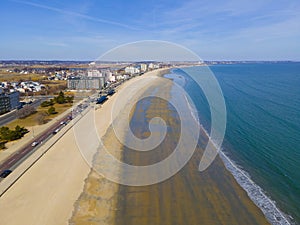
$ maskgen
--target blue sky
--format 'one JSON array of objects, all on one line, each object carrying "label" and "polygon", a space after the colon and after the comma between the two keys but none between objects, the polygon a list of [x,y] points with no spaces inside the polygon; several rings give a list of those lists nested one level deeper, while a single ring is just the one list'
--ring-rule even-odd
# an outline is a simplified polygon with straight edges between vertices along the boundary
[{"label": "blue sky", "polygon": [[125,43],[143,40],[160,40],[173,42],[186,47],[197,53],[204,60],[300,60],[300,0],[253,0],[249,1],[239,0],[224,1],[178,0],[173,1],[169,0],[162,1],[156,0],[145,1],[141,0],[126,1],[116,0],[46,0],[42,1],[32,0],[1,0],[0,5],[0,59],[26,59],[93,60],[112,48]]}]

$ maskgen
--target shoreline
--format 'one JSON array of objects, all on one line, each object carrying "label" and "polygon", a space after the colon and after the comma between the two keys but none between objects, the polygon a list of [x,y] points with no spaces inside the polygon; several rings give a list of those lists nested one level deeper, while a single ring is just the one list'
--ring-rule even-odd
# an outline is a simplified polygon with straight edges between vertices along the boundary
[{"label": "shoreline", "polygon": [[[244,221],[253,224],[268,224],[261,211],[249,198],[247,194],[236,181],[232,175],[225,167],[223,162],[219,157],[215,168],[211,168],[209,174],[200,174],[199,171],[194,169],[195,159],[189,163],[189,168],[182,171],[167,180],[155,185],[140,187],[135,187],[120,185],[116,185],[113,187],[110,181],[103,179],[97,175],[90,173],[90,178],[86,178],[85,187],[75,207],[75,217],[70,220],[71,224],[85,224],[89,221],[92,224],[135,224],[140,221],[138,224],[149,224],[150,220],[154,224],[168,224],[174,220],[177,216],[179,221],[186,220],[195,222],[202,218],[205,224],[210,224],[213,218],[220,221],[227,221],[227,224],[240,224]],[[112,146],[114,157],[124,156],[124,146],[116,141],[112,134],[112,129],[109,129],[105,135],[104,139]],[[146,206],[154,212],[158,212],[158,208],[162,203],[157,203],[155,199],[166,199],[171,198],[164,201],[162,206],[164,210],[171,211],[164,216],[160,213],[162,217],[158,217],[154,215],[150,217],[147,213],[145,215]],[[180,205],[175,205],[175,210],[171,210],[174,199],[178,198],[182,201]],[[156,106],[150,105],[151,110],[145,113],[154,113]],[[189,182],[193,182],[192,190],[185,188],[189,186]],[[158,188],[166,191],[161,197]],[[135,107],[134,112],[143,112],[143,110]],[[192,192],[196,194],[198,201],[191,196]],[[110,167],[113,169],[117,169],[122,177],[122,171],[117,168]],[[140,135],[147,135],[147,132],[140,131]],[[97,164],[101,166],[104,161],[99,160]],[[174,179],[177,180],[176,185],[172,183]],[[215,175],[217,171],[223,175]],[[205,179],[203,183],[197,183],[201,180]],[[107,186],[111,190],[108,195]],[[144,90],[139,87],[139,92]],[[214,209],[210,209],[212,203]],[[216,199],[214,195],[220,196]],[[157,198],[149,197],[151,196],[157,196]],[[168,117],[172,122],[172,117]],[[127,160],[122,158],[122,162]],[[223,182],[226,184],[223,191],[224,186]],[[189,215],[187,218],[185,212]],[[138,161],[133,161],[139,163],[139,157]],[[183,186],[184,182],[187,186]],[[125,210],[126,214],[121,210]],[[173,215],[175,211],[177,215]],[[181,192],[185,194],[178,194]],[[144,162],[143,159],[140,163]],[[172,149],[167,147],[166,149]],[[200,153],[198,152],[198,158]],[[247,210],[244,210],[245,206]]]},{"label": "shoreline", "polygon": [[[196,224],[196,221],[202,221],[202,224],[212,224],[212,219],[227,224],[242,224],[242,222],[249,224],[269,224],[260,209],[254,205],[242,188],[237,184],[232,175],[226,170],[225,166],[220,158],[216,161],[214,166],[204,173],[200,173],[195,167],[195,163],[199,163],[197,158],[193,157],[186,166],[173,176],[166,180],[160,183],[146,186],[137,187],[120,185],[119,202],[116,213],[116,224],[170,224],[174,223],[183,224]],[[134,154],[131,150],[124,147],[122,161],[142,165],[152,164],[152,160],[159,161],[166,156],[165,153],[173,149],[170,144],[161,148],[158,147],[160,153],[159,156],[149,153],[142,153],[141,157]],[[141,118],[138,114],[146,110],[145,114],[151,118],[151,114],[157,112],[160,116],[167,112],[164,105],[160,106],[156,103],[150,105],[148,110],[137,107],[137,112],[136,119]],[[139,127],[134,127],[139,135],[148,135]],[[167,120],[175,122],[172,116],[167,116]],[[196,149],[195,154],[199,157],[201,153]],[[151,217],[147,213],[151,208]],[[180,198],[180,204],[175,200]],[[226,183],[224,187],[222,180]],[[162,149],[166,150],[162,153]],[[247,209],[245,212],[243,208]]]},{"label": "shoreline", "polygon": [[[222,148],[218,154],[224,164],[226,170],[230,172],[236,181],[239,185],[247,194],[251,200],[262,212],[270,224],[290,225],[293,224],[293,218],[287,214],[283,212],[276,206],[276,202],[271,199],[267,194],[267,192],[253,181],[250,176],[231,159]],[[202,131],[207,138],[210,138],[209,134],[202,124],[198,121],[199,126]],[[177,68],[179,69],[193,67],[195,66],[187,66],[185,67]],[[171,69],[171,73],[176,74],[172,70]],[[215,145],[212,140],[213,145]]]}]

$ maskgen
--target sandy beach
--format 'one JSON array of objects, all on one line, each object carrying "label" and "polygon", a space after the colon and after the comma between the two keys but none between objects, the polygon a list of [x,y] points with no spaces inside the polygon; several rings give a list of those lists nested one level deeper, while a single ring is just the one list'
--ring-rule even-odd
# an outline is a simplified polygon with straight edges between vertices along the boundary
[{"label": "sandy beach", "polygon": [[[84,187],[84,181],[90,172],[90,167],[86,162],[92,158],[92,151],[89,159],[83,157],[78,148],[74,132],[75,127],[69,131],[35,164],[0,198],[0,212],[1,224],[10,225],[28,224],[35,225],[45,224],[46,225],[68,224],[74,208],[74,204],[81,194]],[[90,130],[87,124],[91,115],[95,115],[96,120],[102,125],[96,128],[100,137],[104,135],[111,122],[109,118],[113,103],[118,96],[118,92],[113,96],[100,108],[96,110],[92,110],[76,124],[88,137]],[[156,75],[160,71],[154,71],[143,76],[134,78],[129,81],[124,83],[119,89],[119,91],[123,88],[140,80],[145,76],[151,76]],[[87,144],[92,149],[98,147]],[[147,88],[148,83],[144,83],[145,86],[140,88]]]},{"label": "sandy beach", "polygon": [[[158,224],[164,225],[199,224],[269,224],[260,210],[249,198],[247,194],[237,183],[233,177],[225,168],[219,156],[207,171],[200,173],[198,169],[198,164],[203,153],[203,146],[207,144],[207,139],[203,133],[194,155],[181,171],[172,177],[158,184],[137,187],[117,184],[107,180],[92,170],[85,182],[85,187],[75,205],[75,210],[71,219],[71,224],[119,224],[129,225]],[[152,164],[166,158],[173,150],[180,135],[180,128],[176,119],[175,112],[166,101],[155,99],[148,102],[137,105],[132,113],[133,131],[139,138],[147,138],[150,130],[145,129],[150,119],[158,115],[166,121],[169,128],[166,138],[160,146],[150,152],[137,152],[122,145],[116,136],[113,129],[109,129],[103,138],[104,142],[108,144],[108,151],[120,160],[129,164],[142,166]],[[164,82],[154,80],[144,92],[163,92],[166,97],[170,97],[170,91],[173,83],[166,79]],[[129,178],[124,168],[117,168],[113,165],[106,164],[100,154],[96,154],[93,162],[94,168],[108,167],[112,170],[117,170],[120,177]],[[153,174],[143,174],[145,180],[149,179]],[[173,165],[168,165],[160,173],[166,172]],[[126,134],[122,137],[126,139]]]}]

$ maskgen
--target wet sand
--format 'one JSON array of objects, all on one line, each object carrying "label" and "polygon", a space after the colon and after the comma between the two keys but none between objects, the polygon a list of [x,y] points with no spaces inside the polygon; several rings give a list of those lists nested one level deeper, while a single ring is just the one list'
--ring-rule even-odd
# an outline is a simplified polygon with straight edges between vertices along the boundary
[{"label": "wet sand", "polygon": [[[107,169],[118,172],[120,169],[116,165],[110,164],[107,160],[102,158],[103,154],[101,152],[104,148],[100,148],[94,154],[90,154],[91,159],[87,160],[93,164],[93,169],[91,169],[85,181],[83,190],[79,197],[75,203],[72,215],[69,220],[69,224],[84,225],[88,224],[91,225],[114,224],[115,213],[117,209],[117,199],[119,187],[118,183],[111,182],[94,170],[103,167]],[[126,82],[118,92],[101,108],[97,110],[94,119],[89,119],[87,123],[93,123],[85,125],[92,128],[95,121],[96,124],[111,124],[111,116],[110,114],[113,109],[113,105],[116,98],[122,96],[122,89],[126,89],[127,85],[131,87],[130,92],[126,92],[126,96],[131,96],[133,99],[146,90],[150,84],[156,80],[157,76],[167,70],[161,69],[146,73],[143,77],[138,77],[133,80]],[[104,145],[109,146],[110,153],[120,160],[122,159],[122,145],[113,134],[113,130],[111,126],[107,129],[107,133],[103,132],[102,126],[97,126],[97,132],[99,137],[104,136],[103,141]],[[97,138],[90,137],[94,135],[87,136],[84,129],[78,128],[78,136],[85,137],[80,140],[86,142],[82,145],[87,146],[92,144],[99,145]],[[104,107],[106,112],[100,112]],[[121,112],[120,117],[124,118]],[[108,103],[110,107],[106,107]],[[88,152],[94,152],[93,150]]]},{"label": "wet sand", "polygon": [[[84,190],[75,206],[75,210],[71,219],[71,224],[122,224],[127,225],[160,224],[164,225],[227,224],[269,224],[260,210],[249,198],[246,193],[237,183],[233,177],[226,169],[221,159],[217,157],[211,166],[203,172],[198,172],[198,166],[203,152],[203,148],[207,142],[207,138],[202,134],[196,150],[190,161],[174,176],[158,184],[138,187],[119,185],[107,180],[92,170],[86,181]],[[116,138],[112,129],[108,129],[103,142],[110,146],[109,151],[116,157],[127,163],[137,165],[148,165],[166,158],[172,151],[176,145],[180,134],[180,127],[176,113],[172,107],[165,100],[154,98],[138,103],[132,112],[131,128],[138,138],[145,138],[149,136],[148,123],[151,118],[158,116],[164,119],[168,126],[168,133],[163,143],[153,150],[148,152],[138,152],[123,146]],[[172,85],[167,79],[165,82],[155,83],[146,91],[161,91],[169,98]],[[95,166],[101,166],[101,155],[97,154],[94,159]],[[121,168],[110,166],[119,172],[120,176],[126,176]]]}]

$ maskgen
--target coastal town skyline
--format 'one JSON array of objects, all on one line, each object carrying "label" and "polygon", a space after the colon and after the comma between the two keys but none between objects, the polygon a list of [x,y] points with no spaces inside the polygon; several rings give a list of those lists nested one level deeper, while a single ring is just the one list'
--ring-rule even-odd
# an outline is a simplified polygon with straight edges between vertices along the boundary
[{"label": "coastal town skyline", "polygon": [[33,1],[6,0],[1,2],[0,18],[4,33],[0,36],[1,46],[0,60],[94,60],[107,51],[122,44],[144,40],[160,40],[172,42],[186,47],[192,50],[204,60],[287,60],[300,61],[298,40],[300,33],[299,25],[300,19],[299,11],[300,7],[299,1],[290,1],[286,2],[280,1],[273,2],[267,1],[229,1],[225,3],[217,1],[165,1],[161,2],[155,1],[144,2],[136,1],[127,2],[117,1],[110,2],[84,1],[80,0],[74,1]]}]

